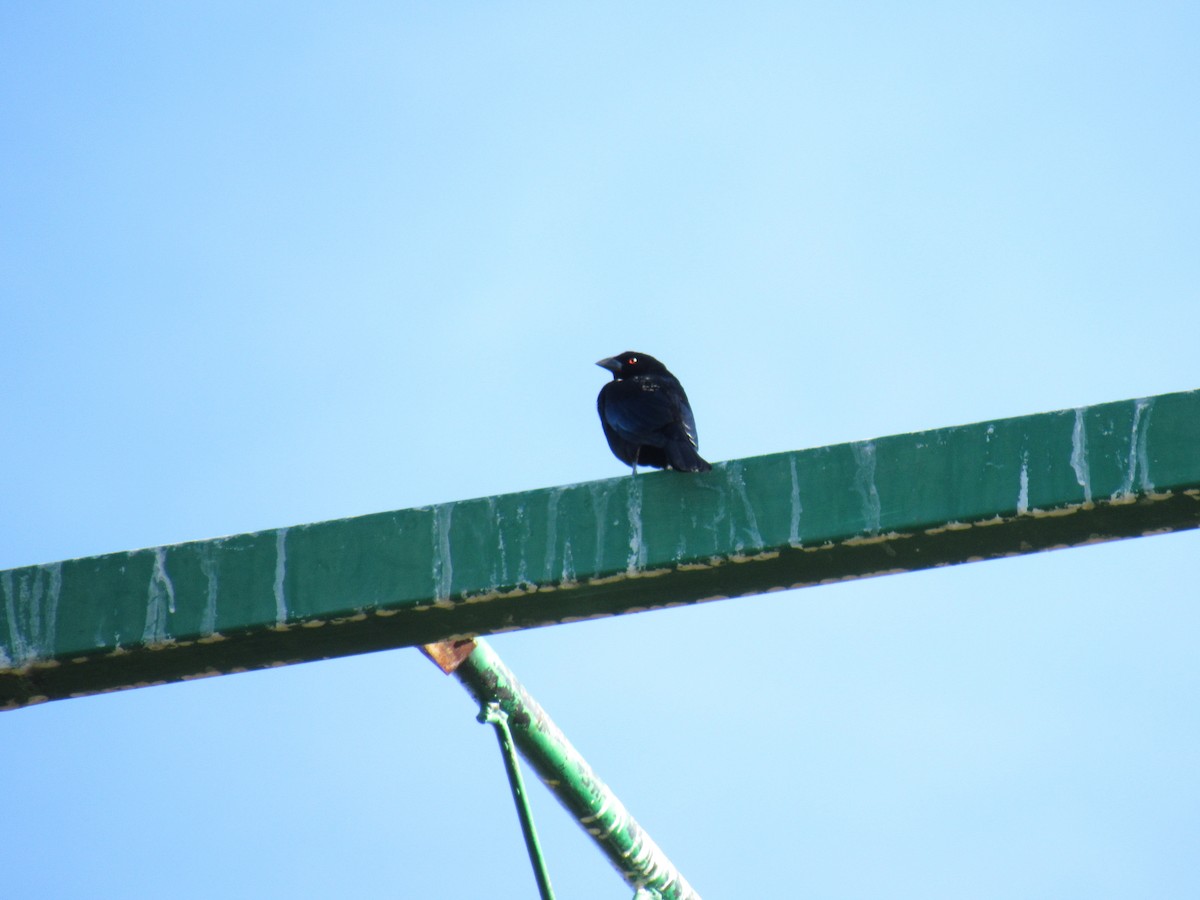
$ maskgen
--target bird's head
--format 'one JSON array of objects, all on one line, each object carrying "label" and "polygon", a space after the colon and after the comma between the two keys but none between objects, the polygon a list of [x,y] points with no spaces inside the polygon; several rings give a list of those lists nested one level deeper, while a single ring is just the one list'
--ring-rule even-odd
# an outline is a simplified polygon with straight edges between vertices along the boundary
[{"label": "bird's head", "polygon": [[640,375],[667,372],[665,366],[652,356],[634,351],[626,351],[615,356],[599,360],[596,364],[612,372],[614,380]]}]

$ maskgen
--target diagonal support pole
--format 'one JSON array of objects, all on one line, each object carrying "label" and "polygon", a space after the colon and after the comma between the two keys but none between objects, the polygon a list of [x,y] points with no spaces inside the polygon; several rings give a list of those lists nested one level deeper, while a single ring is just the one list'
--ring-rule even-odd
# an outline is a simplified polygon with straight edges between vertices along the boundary
[{"label": "diagonal support pole", "polygon": [[512,739],[530,765],[565,808],[587,832],[630,886],[642,897],[656,897],[665,900],[701,900],[698,894],[593,770],[485,640],[447,642],[423,647],[427,655],[447,673],[454,674],[483,709],[498,708],[505,715]]}]

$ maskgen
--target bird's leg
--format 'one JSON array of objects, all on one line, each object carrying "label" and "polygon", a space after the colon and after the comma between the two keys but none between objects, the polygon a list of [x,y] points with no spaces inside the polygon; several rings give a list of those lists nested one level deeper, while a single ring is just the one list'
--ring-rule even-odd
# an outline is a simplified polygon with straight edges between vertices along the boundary
[{"label": "bird's leg", "polygon": [[635,450],[633,458],[633,462],[631,463],[632,473],[633,476],[636,476],[637,472],[637,464],[640,454],[640,444]]}]

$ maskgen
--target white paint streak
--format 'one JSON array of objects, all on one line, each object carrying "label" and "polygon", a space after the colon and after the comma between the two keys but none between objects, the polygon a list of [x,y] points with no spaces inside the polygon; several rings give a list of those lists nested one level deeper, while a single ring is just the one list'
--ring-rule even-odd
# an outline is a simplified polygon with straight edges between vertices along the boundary
[{"label": "white paint streak", "polygon": [[1126,473],[1123,483],[1113,498],[1132,496],[1136,484],[1143,491],[1152,490],[1154,486],[1149,476],[1149,465],[1147,444],[1149,419],[1153,404],[1153,399],[1142,398],[1136,401],[1131,428]]},{"label": "white paint streak", "polygon": [[795,458],[793,454],[789,459],[791,482],[791,515],[789,533],[789,544],[793,546],[800,546],[802,543],[800,535],[800,522],[803,509],[801,501],[800,488]]},{"label": "white paint streak", "polygon": [[711,544],[715,547],[720,546],[724,543],[732,543],[734,536],[734,530],[732,522],[730,522],[729,533],[729,538],[727,542],[723,542],[719,534],[719,528],[724,520],[728,518],[727,505],[727,491],[721,490],[717,492],[717,507],[712,517],[708,519],[707,524],[708,529],[712,536]]},{"label": "white paint streak", "polygon": [[576,574],[574,566],[571,546],[569,540],[565,540],[563,550],[563,561],[561,575],[561,579],[564,585],[574,584],[576,580]]},{"label": "white paint streak", "polygon": [[1087,442],[1084,415],[1085,408],[1076,408],[1072,440],[1072,449],[1070,462],[1075,474],[1077,482],[1084,490],[1084,499],[1086,503],[1092,503],[1092,491],[1090,481],[1090,468],[1087,453]]},{"label": "white paint streak", "polygon": [[516,522],[520,529],[520,545],[518,553],[518,560],[517,583],[521,585],[530,585],[534,583],[528,572],[530,537],[531,539],[531,523],[523,503],[517,506],[516,515]]},{"label": "white paint streak", "polygon": [[627,572],[631,573],[646,567],[647,553],[643,537],[642,518],[642,499],[643,491],[641,478],[632,477],[628,493],[629,548],[629,553],[627,561]]},{"label": "white paint streak", "polygon": [[47,655],[55,648],[58,606],[62,583],[62,574],[61,561],[41,567],[43,571],[48,573],[49,581],[46,604],[43,613],[43,626],[41,640],[46,652],[41,655]]},{"label": "white paint streak", "polygon": [[22,656],[21,636],[16,624],[16,612],[13,594],[13,574],[10,570],[0,573],[0,589],[3,593],[4,599],[5,616],[8,629],[10,643],[14,656],[10,658],[4,651],[0,646],[0,667],[7,668],[13,667]]},{"label": "white paint streak", "polygon": [[547,506],[547,539],[544,557],[545,561],[544,568],[546,581],[552,580],[554,576],[555,562],[557,551],[557,531],[558,505],[563,493],[563,488],[558,487],[549,491]]},{"label": "white paint streak", "polygon": [[433,578],[435,599],[435,603],[445,603],[449,601],[453,578],[453,574],[450,535],[453,507],[448,505],[434,507],[433,526],[434,552],[433,557]]},{"label": "white paint streak", "polygon": [[[746,489],[743,466],[741,462],[730,462],[727,466],[729,484],[735,490],[743,508],[744,520],[742,526],[750,546],[757,549],[762,547],[763,541],[757,522],[757,518]],[[746,543],[740,540],[736,532],[737,524],[731,514],[731,529],[734,533],[732,542],[734,551],[739,552],[746,548]]]},{"label": "white paint streak", "polygon": [[1022,464],[1019,479],[1019,489],[1017,501],[1017,514],[1022,515],[1027,514],[1029,510],[1029,482],[1028,459],[1028,451],[1023,451],[1022,456]]},{"label": "white paint streak", "polygon": [[163,643],[168,637],[168,613],[175,613],[175,598],[174,589],[166,570],[166,548],[161,547],[154,549],[154,563],[147,591],[147,609],[142,641],[148,644]]},{"label": "white paint streak", "polygon": [[204,544],[201,551],[200,560],[201,571],[206,580],[206,599],[200,625],[201,634],[212,635],[216,632],[216,611],[218,591],[218,578],[213,546]]},{"label": "white paint streak", "polygon": [[1149,474],[1148,443],[1148,434],[1151,414],[1153,407],[1153,399],[1143,398],[1137,401],[1135,407],[1135,420],[1133,431],[1135,436],[1136,454],[1140,471],[1140,485],[1143,491],[1153,491],[1154,485]]},{"label": "white paint streak", "polygon": [[876,448],[873,441],[851,444],[856,465],[855,486],[862,500],[862,511],[864,523],[864,530],[874,533],[881,529],[881,503],[875,481],[876,459]]},{"label": "white paint streak", "polygon": [[[12,572],[6,572],[0,578],[0,592],[4,592],[4,605],[5,619],[8,626],[8,640],[12,645],[12,652],[17,654],[18,650],[17,644],[18,638],[17,630],[14,626],[17,612],[12,606]],[[0,668],[13,668],[13,657],[5,653],[4,646],[0,646]]]},{"label": "white paint streak", "polygon": [[287,602],[285,590],[286,564],[286,541],[288,528],[284,527],[277,530],[276,535],[276,561],[273,586],[273,592],[276,609],[276,619],[277,625],[285,625],[288,615]]},{"label": "white paint streak", "polygon": [[11,656],[0,647],[0,668],[20,667],[35,662],[50,664],[55,648],[58,609],[62,578],[61,563],[53,563],[21,571],[14,582],[14,572],[7,571],[0,575],[0,585],[4,598],[4,614],[8,629]]},{"label": "white paint streak", "polygon": [[495,524],[496,531],[497,553],[493,559],[492,576],[492,589],[508,582],[508,572],[507,551],[505,537],[504,519],[498,509],[495,497],[488,497],[487,502],[490,520]]}]

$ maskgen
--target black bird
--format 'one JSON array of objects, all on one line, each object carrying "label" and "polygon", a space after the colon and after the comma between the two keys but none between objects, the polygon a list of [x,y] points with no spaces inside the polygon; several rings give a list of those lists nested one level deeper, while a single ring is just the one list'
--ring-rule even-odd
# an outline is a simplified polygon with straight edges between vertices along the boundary
[{"label": "black bird", "polygon": [[693,413],[682,385],[660,361],[646,354],[627,351],[617,356],[600,360],[597,364],[613,373],[613,380],[602,388],[597,399],[597,408],[609,446],[618,459],[632,466],[636,475],[637,464],[685,472],[702,472],[711,470],[711,465],[699,456],[697,434]]}]

